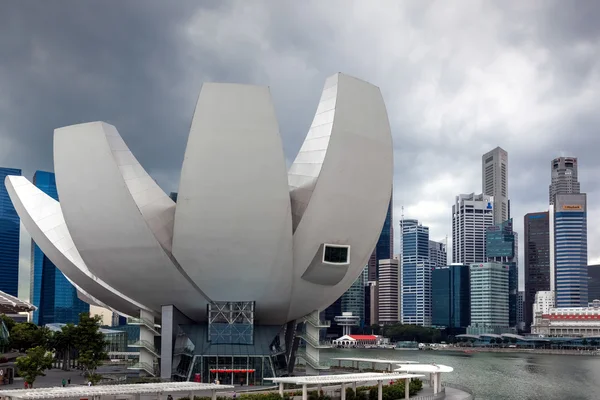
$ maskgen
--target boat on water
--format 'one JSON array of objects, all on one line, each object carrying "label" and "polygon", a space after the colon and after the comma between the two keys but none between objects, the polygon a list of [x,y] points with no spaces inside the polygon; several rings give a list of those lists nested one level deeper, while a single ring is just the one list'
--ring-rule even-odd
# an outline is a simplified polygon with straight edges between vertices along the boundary
[{"label": "boat on water", "polygon": [[393,348],[396,350],[420,350],[419,343],[415,341],[399,341],[401,342],[397,342],[395,347]]}]

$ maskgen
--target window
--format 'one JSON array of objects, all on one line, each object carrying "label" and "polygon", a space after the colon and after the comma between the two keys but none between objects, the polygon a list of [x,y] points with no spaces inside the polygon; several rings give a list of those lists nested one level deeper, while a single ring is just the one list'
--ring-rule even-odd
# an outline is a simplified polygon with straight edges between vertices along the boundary
[{"label": "window", "polygon": [[327,243],[324,247],[324,251],[323,262],[335,264],[349,264],[349,254],[350,246],[345,246],[327,245]]}]

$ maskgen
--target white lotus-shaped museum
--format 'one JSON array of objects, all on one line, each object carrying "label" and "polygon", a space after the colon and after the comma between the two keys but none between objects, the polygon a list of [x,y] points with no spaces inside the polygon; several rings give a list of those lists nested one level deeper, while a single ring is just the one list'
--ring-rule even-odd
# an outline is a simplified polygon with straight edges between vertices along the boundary
[{"label": "white lotus-shaped museum", "polygon": [[269,325],[281,325],[328,306],[347,290],[363,270],[381,232],[392,190],[392,141],[386,109],[379,88],[347,75],[337,74],[327,79],[311,128],[292,166],[287,170],[277,121],[268,86],[204,83],[195,110],[184,159],[176,204],[153,180],[132,154],[114,126],[99,121],[55,129],[54,136],[54,163],[60,203],[43,193],[24,177],[8,176],[5,184],[21,220],[39,247],[90,302],[108,307],[127,315],[139,315],[141,309],[160,318],[162,306],[172,305],[193,321],[205,321],[209,302],[254,302],[256,322]]}]

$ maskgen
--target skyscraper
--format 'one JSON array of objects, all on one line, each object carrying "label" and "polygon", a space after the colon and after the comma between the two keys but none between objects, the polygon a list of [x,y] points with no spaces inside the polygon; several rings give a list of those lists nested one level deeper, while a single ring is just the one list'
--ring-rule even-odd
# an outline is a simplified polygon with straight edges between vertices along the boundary
[{"label": "skyscraper", "polygon": [[378,279],[378,270],[379,260],[393,259],[393,190],[392,192],[392,196],[390,200],[386,217],[381,233],[375,248],[369,260],[368,267],[368,281],[374,281]]},{"label": "skyscraper", "polygon": [[431,326],[431,274],[432,264],[429,258],[429,228],[420,224],[416,219],[402,219],[401,223],[402,247],[402,323],[426,326]]},{"label": "skyscraper", "polygon": [[518,272],[517,265],[518,253],[517,249],[518,243],[517,234],[513,230],[513,221],[512,218],[505,222],[487,227],[486,233],[486,257],[488,262],[497,262],[508,267],[509,273],[509,327],[516,327],[517,323],[518,278]]},{"label": "skyscraper", "polygon": [[386,325],[393,324],[399,322],[399,287],[400,283],[399,272],[399,261],[395,259],[390,259],[386,260],[381,260],[379,263],[380,276],[378,282],[379,324]]},{"label": "skyscraper", "polygon": [[588,302],[590,303],[594,300],[600,300],[600,265],[596,264],[597,265],[588,265]]},{"label": "skyscraper", "polygon": [[[32,302],[38,308],[33,315],[33,322],[40,325],[52,323],[78,323],[80,313],[89,311],[89,305],[78,298],[76,289],[44,254],[32,239],[32,288],[31,292]],[[51,197],[58,201],[58,196],[54,173],[42,171],[35,171],[33,182],[38,188]]]},{"label": "skyscraper", "polygon": [[551,161],[551,183],[549,186],[549,204],[555,204],[556,196],[558,194],[580,194],[580,184],[578,181],[578,171],[577,158],[573,157],[560,157]]},{"label": "skyscraper", "polygon": [[468,264],[482,262],[486,261],[485,242],[485,235],[487,227],[493,225],[493,197],[481,194],[479,196],[472,193],[457,195],[452,210],[452,262]]},{"label": "skyscraper", "polygon": [[533,321],[533,316],[532,312],[536,293],[540,291],[549,291],[551,283],[551,272],[550,265],[551,261],[550,230],[550,216],[549,212],[538,212],[526,214],[524,217],[524,312],[525,331],[529,329]]},{"label": "skyscraper", "polygon": [[19,258],[20,224],[20,220],[14,208],[7,191],[4,183],[6,175],[21,175],[21,169],[5,168],[0,168],[0,273],[0,290],[6,293],[16,297],[18,296]]},{"label": "skyscraper", "polygon": [[448,329],[448,333],[453,335],[465,333],[466,328],[470,323],[470,287],[469,266],[462,264],[452,264],[449,266],[439,266],[434,268],[432,272],[432,325],[438,327],[444,327]]},{"label": "skyscraper", "polygon": [[470,269],[471,303],[471,323],[466,332],[472,334],[493,333],[500,334],[509,332],[509,268],[497,262],[489,262],[487,263],[471,264]]},{"label": "skyscraper", "polygon": [[364,327],[365,319],[365,314],[364,310],[365,304],[365,284],[363,280],[363,274],[361,274],[346,292],[342,295],[341,300],[342,313],[345,312],[351,312],[353,316],[359,317],[359,324]]},{"label": "skyscraper", "polygon": [[588,263],[587,246],[587,213],[586,194],[557,194],[555,198],[554,210],[555,262],[555,290],[557,307],[587,307],[588,301],[588,282],[587,267]]},{"label": "skyscraper", "polygon": [[482,156],[482,191],[484,195],[493,196],[493,216],[494,224],[499,224],[510,219],[508,199],[508,153],[500,147],[499,146]]},{"label": "skyscraper", "polygon": [[432,264],[432,267],[442,267],[447,266],[447,253],[446,244],[442,242],[438,242],[430,240],[429,243],[429,259]]}]

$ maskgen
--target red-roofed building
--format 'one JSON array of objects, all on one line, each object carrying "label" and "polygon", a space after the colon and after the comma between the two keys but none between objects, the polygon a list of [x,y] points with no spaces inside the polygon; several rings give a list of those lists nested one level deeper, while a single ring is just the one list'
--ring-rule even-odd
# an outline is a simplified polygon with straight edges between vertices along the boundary
[{"label": "red-roofed building", "polygon": [[383,337],[376,335],[345,335],[337,339],[333,340],[333,344],[346,347],[355,347],[363,345],[373,345],[377,344],[382,341]]}]

